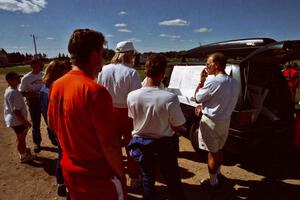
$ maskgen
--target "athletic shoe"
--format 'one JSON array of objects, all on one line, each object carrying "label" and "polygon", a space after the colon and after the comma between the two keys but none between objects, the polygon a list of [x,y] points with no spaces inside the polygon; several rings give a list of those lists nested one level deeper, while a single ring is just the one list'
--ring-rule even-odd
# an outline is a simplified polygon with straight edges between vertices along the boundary
[{"label": "athletic shoe", "polygon": [[35,158],[33,155],[26,153],[23,155],[22,154],[20,159],[21,163],[25,163],[31,161]]}]

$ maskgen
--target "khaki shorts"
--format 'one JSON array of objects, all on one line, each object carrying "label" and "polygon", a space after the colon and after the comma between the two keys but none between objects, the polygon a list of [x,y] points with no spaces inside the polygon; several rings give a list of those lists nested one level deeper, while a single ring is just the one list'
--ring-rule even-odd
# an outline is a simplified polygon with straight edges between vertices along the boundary
[{"label": "khaki shorts", "polygon": [[228,136],[228,132],[230,123],[230,119],[228,120],[213,120],[209,118],[204,115],[202,115],[199,126],[199,132],[198,136],[199,140],[199,148],[202,149],[206,150],[210,152],[215,153],[222,149],[224,149],[223,148]]}]

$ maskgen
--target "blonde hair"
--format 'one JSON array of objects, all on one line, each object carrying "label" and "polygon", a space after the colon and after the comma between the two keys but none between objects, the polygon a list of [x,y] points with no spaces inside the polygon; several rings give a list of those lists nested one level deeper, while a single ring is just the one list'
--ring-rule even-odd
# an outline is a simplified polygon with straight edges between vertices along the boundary
[{"label": "blonde hair", "polygon": [[111,63],[113,64],[117,64],[121,63],[126,64],[133,64],[133,58],[134,52],[132,51],[128,51],[126,52],[116,52],[112,59],[111,58]]},{"label": "blonde hair", "polygon": [[49,87],[53,84],[52,83],[63,75],[69,70],[65,63],[61,61],[57,60],[53,60],[46,66],[45,73],[42,79],[46,86]]}]

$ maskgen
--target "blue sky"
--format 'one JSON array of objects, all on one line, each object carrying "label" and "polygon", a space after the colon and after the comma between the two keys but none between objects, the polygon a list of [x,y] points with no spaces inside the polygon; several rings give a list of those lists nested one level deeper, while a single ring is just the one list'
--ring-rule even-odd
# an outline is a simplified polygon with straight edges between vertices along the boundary
[{"label": "blue sky", "polygon": [[33,53],[34,51],[31,34],[36,34],[38,52],[45,53],[50,57],[57,56],[59,52],[67,54],[67,42],[73,30],[79,28],[90,28],[102,32],[106,37],[109,48],[114,49],[117,42],[124,40],[132,40],[138,52],[152,52],[186,50],[208,43],[226,40],[250,37],[269,37],[279,40],[300,39],[300,0],[294,0],[168,0],[0,0],[0,48],[4,48],[8,52],[16,52],[14,51]]}]

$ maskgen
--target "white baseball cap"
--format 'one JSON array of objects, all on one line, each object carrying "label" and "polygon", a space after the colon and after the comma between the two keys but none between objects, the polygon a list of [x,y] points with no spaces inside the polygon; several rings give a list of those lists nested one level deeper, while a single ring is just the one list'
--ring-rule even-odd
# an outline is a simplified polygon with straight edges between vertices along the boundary
[{"label": "white baseball cap", "polygon": [[135,53],[137,52],[133,45],[134,44],[130,41],[122,41],[118,43],[116,47],[116,52],[123,52],[134,51]]}]

